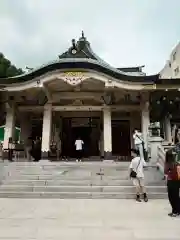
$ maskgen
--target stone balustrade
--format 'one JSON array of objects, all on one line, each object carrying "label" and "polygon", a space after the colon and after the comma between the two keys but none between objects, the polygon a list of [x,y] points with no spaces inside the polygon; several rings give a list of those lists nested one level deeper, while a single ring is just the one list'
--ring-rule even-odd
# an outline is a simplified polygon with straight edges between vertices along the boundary
[{"label": "stone balustrade", "polygon": [[158,146],[157,149],[158,147],[157,154],[157,164],[156,164],[159,171],[163,173],[164,176],[164,170],[165,156],[165,151],[163,147],[164,146]]}]

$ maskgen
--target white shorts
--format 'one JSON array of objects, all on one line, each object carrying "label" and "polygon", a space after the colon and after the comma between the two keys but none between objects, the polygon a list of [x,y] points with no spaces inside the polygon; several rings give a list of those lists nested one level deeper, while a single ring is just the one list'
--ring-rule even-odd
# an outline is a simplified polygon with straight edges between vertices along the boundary
[{"label": "white shorts", "polygon": [[133,185],[136,187],[144,187],[145,186],[144,182],[144,178],[133,178]]}]

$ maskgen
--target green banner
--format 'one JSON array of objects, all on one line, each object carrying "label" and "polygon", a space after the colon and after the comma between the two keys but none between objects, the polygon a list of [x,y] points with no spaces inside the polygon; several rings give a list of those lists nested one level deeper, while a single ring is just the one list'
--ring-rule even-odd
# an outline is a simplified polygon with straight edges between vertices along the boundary
[{"label": "green banner", "polygon": [[[0,141],[4,141],[4,138],[5,126],[0,126]],[[20,137],[20,128],[16,127],[15,128],[15,140],[18,141]]]}]

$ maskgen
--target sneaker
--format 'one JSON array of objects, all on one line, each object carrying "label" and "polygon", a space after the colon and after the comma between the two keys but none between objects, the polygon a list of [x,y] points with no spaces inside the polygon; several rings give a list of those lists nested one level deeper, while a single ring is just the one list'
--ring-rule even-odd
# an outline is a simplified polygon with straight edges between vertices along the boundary
[{"label": "sneaker", "polygon": [[138,202],[141,202],[141,199],[140,198],[135,200]]},{"label": "sneaker", "polygon": [[78,159],[76,159],[76,162],[78,162]]},{"label": "sneaker", "polygon": [[143,198],[144,198],[144,202],[148,202],[148,198],[146,193],[144,193]]},{"label": "sneaker", "polygon": [[140,196],[138,194],[136,197],[136,201],[139,202],[141,202]]},{"label": "sneaker", "polygon": [[173,213],[169,213],[168,216],[172,217],[176,217],[180,215],[179,214]]}]

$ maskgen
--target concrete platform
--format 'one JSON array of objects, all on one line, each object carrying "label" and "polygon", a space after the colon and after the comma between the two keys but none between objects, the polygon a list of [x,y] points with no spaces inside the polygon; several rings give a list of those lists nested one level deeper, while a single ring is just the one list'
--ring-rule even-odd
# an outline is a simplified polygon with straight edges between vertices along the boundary
[{"label": "concrete platform", "polygon": [[60,240],[58,239],[67,240],[71,239],[76,240],[110,240],[108,239],[117,240],[173,240],[180,239],[180,218],[170,218],[167,215],[170,210],[167,200],[152,200],[147,203],[137,203],[132,200],[85,200],[83,199],[79,200],[75,199],[71,200],[47,199],[0,199],[0,239],[5,240],[34,240]]}]

